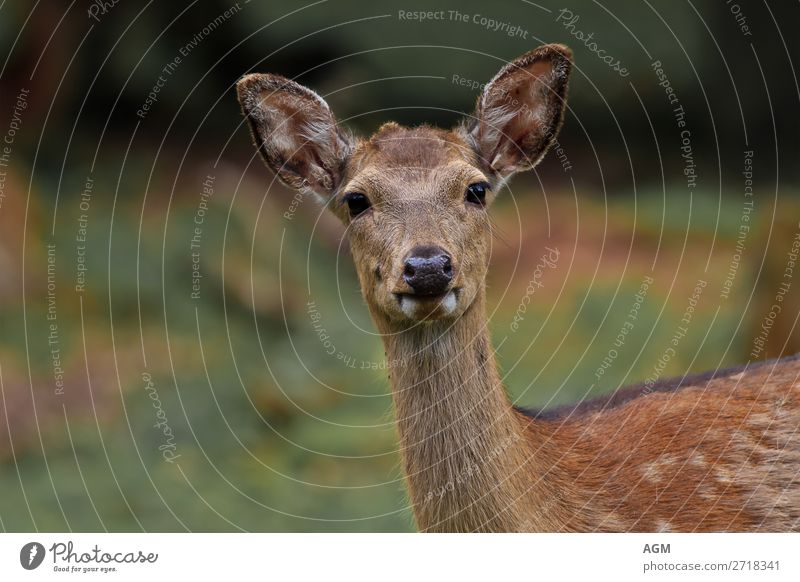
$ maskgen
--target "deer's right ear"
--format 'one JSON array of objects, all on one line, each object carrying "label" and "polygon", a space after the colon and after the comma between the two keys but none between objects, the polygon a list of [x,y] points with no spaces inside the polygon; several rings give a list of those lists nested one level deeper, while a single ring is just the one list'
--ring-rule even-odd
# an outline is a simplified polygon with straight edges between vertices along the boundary
[{"label": "deer's right ear", "polygon": [[335,118],[326,102],[313,91],[284,77],[268,74],[251,74],[242,78],[237,84],[238,99],[250,127],[255,144],[267,164],[287,186],[302,191],[311,190],[325,199],[329,198],[341,183],[346,162],[353,148],[352,138],[338,128]]}]

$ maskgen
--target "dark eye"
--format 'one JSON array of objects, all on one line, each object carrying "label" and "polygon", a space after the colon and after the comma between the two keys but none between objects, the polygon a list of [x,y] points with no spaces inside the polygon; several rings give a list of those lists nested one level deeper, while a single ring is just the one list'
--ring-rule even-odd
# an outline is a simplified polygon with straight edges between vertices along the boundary
[{"label": "dark eye", "polygon": [[466,201],[477,205],[484,206],[486,193],[489,188],[489,184],[481,182],[469,185],[464,196]]},{"label": "dark eye", "polygon": [[371,206],[369,199],[362,193],[355,192],[353,193],[349,193],[345,195],[343,200],[348,206],[349,212],[351,217],[355,217],[368,210]]}]

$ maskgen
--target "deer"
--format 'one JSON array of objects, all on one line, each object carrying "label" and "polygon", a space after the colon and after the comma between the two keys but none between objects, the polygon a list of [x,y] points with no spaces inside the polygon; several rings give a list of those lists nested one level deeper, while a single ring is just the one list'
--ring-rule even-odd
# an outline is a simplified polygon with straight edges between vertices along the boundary
[{"label": "deer", "polygon": [[555,140],[563,122],[573,55],[567,46],[547,43],[505,64],[481,90],[474,113],[450,131],[426,125],[407,127],[388,121],[368,138],[358,138],[338,123],[326,101],[311,89],[276,74],[246,74],[237,83],[237,97],[258,153],[281,182],[302,195],[317,198],[342,221],[364,300],[385,347],[402,467],[416,524],[424,532],[621,532],[800,531],[800,356],[626,388],[562,409],[539,411],[514,406],[506,394],[491,341],[486,313],[486,282],[492,237],[489,208],[511,176],[537,165]]}]

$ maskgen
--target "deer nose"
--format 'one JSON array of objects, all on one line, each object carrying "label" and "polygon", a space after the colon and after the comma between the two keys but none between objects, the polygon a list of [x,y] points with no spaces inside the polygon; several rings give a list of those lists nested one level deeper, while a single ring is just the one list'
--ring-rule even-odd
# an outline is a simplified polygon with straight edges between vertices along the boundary
[{"label": "deer nose", "polygon": [[447,291],[449,285],[453,278],[453,270],[451,258],[444,250],[437,246],[419,246],[412,249],[405,261],[403,277],[407,284],[419,295],[440,295]]}]

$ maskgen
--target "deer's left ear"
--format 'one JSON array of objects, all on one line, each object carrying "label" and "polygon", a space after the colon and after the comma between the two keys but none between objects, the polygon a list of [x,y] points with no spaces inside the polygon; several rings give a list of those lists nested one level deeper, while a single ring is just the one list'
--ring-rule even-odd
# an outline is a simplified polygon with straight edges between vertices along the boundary
[{"label": "deer's left ear", "polygon": [[352,138],[338,127],[334,116],[326,102],[313,91],[293,81],[277,75],[265,74],[251,74],[242,78],[237,84],[238,98],[245,116],[249,123],[255,144],[267,164],[287,186],[300,191],[312,191],[326,199],[333,194],[342,181],[346,161],[353,148]]},{"label": "deer's left ear", "polygon": [[515,172],[530,169],[539,162],[555,139],[563,119],[572,55],[568,47],[556,44],[542,46],[527,53],[504,66],[486,86],[478,101],[475,118],[469,129],[469,135],[481,160],[502,178]]}]

